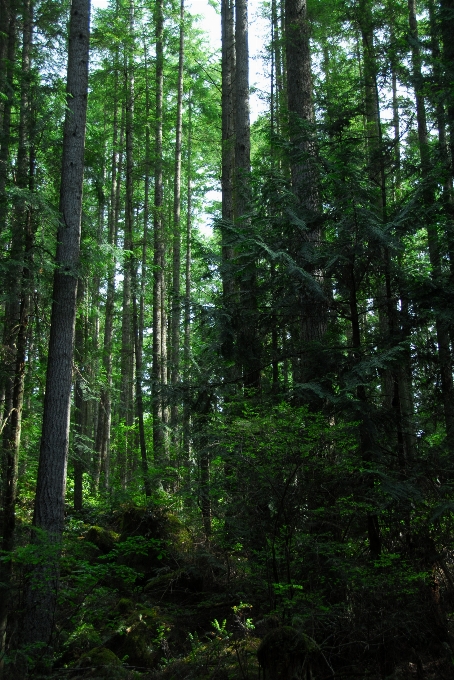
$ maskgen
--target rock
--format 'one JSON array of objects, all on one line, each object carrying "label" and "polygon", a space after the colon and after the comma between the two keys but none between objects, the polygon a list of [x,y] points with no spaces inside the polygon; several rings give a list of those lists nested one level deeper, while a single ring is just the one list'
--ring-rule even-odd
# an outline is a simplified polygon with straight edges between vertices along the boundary
[{"label": "rock", "polygon": [[93,544],[104,554],[110,553],[118,539],[118,535],[115,532],[104,529],[98,526],[92,526],[87,532],[85,536],[86,541]]},{"label": "rock", "polygon": [[124,669],[120,660],[113,652],[105,647],[96,647],[85,654],[80,658],[76,668],[84,669],[83,678],[97,678],[109,680],[124,678],[126,675],[126,670]]}]

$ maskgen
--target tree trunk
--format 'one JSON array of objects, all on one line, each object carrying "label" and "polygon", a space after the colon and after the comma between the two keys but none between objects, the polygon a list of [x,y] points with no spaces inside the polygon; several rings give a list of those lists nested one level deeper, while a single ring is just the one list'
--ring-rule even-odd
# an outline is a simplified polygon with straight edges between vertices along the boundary
[{"label": "tree trunk", "polygon": [[[250,141],[249,89],[248,11],[247,0],[236,0],[235,9],[235,98],[234,102],[235,124],[235,165],[234,188],[234,216],[236,229],[243,232],[246,238],[249,236],[251,225],[247,215],[250,209],[251,193]],[[249,253],[236,252],[235,256],[240,273],[239,280],[240,295],[236,353],[238,366],[242,368],[243,383],[246,388],[260,389],[260,347],[257,334],[258,313],[257,308],[256,273],[256,264]]]},{"label": "tree trunk", "polygon": [[[295,207],[298,217],[306,223],[306,228],[303,232],[299,227],[294,227],[291,242],[291,255],[295,259],[297,266],[310,272],[322,284],[322,273],[313,265],[309,265],[300,255],[301,251],[310,249],[314,258],[320,242],[318,183],[316,161],[316,148],[313,129],[314,121],[312,90],[312,75],[306,0],[285,0],[285,47],[287,71],[288,122],[291,147],[290,157],[292,189],[295,199]],[[326,306],[321,291],[317,300],[301,279],[296,287],[297,304],[299,309],[299,322],[294,324],[292,335],[295,355],[302,357],[294,360],[295,383],[305,383],[317,377],[318,355],[316,348],[322,339],[325,329]]]},{"label": "tree trunk", "polygon": [[180,381],[180,338],[181,304],[180,282],[181,270],[181,175],[182,153],[182,124],[183,90],[184,42],[184,0],[181,0],[180,11],[180,35],[178,81],[177,90],[177,109],[175,155],[174,192],[173,219],[173,264],[172,297],[171,332],[171,381],[173,389],[170,423],[174,446],[178,449],[179,438],[178,433],[178,426],[179,412],[178,407],[179,401],[177,389]]},{"label": "tree trunk", "polygon": [[144,488],[146,497],[151,496],[151,487],[149,477],[147,450],[146,444],[144,424],[144,413],[142,391],[142,349],[140,340],[141,336],[141,330],[139,327],[139,312],[137,302],[137,274],[135,267],[132,272],[133,292],[133,328],[135,348],[135,374],[136,384],[135,388],[136,396],[136,409],[139,428],[139,441],[141,456],[141,460],[144,483]]},{"label": "tree trunk", "polygon": [[16,54],[16,15],[17,11],[16,0],[3,0],[0,15],[1,45],[0,64],[1,92],[4,96],[0,100],[0,123],[0,235],[5,230],[7,210],[7,200],[5,192],[8,174],[8,166],[11,135],[11,112],[14,95],[13,79]]},{"label": "tree trunk", "polygon": [[441,0],[440,5],[441,12],[440,17],[440,21],[443,43],[443,62],[444,72],[445,94],[447,102],[446,113],[446,117],[449,133],[449,147],[451,164],[451,173],[454,177],[454,95],[452,85],[454,81],[454,42],[453,38],[454,30],[454,0]]},{"label": "tree trunk", "polygon": [[[234,98],[235,64],[234,11],[234,5],[233,0],[222,0],[221,9],[222,49],[222,168],[221,176],[222,196],[222,219],[221,226],[222,248],[222,264],[221,271],[224,319],[222,324],[221,349],[224,359],[228,362],[233,362],[235,341],[236,311],[237,302],[235,294],[235,285],[232,266],[234,252],[232,242],[232,229],[234,213],[233,206],[233,190],[235,155],[234,127]],[[234,378],[234,371],[230,370],[227,376],[228,380]]]},{"label": "tree trunk", "polygon": [[[188,129],[187,174],[187,199],[186,232],[185,275],[184,321],[184,381],[187,386],[190,376],[191,329],[191,251],[192,211],[191,178],[192,146],[192,102],[190,93],[188,108]],[[189,466],[191,442],[190,437],[190,406],[188,396],[186,391],[183,408],[183,447],[185,464]]]},{"label": "tree trunk", "polygon": [[[108,270],[102,361],[105,373],[106,382],[101,392],[99,408],[97,441],[95,449],[97,454],[96,464],[94,474],[94,487],[98,489],[101,472],[104,471],[104,488],[109,489],[110,457],[110,438],[112,411],[112,370],[113,366],[112,347],[114,326],[115,280],[116,265],[115,256],[111,254]],[[118,143],[118,121],[117,106],[114,110],[112,154],[111,187],[108,234],[108,242],[112,247],[117,247],[118,219],[120,208],[120,194],[123,157],[124,124],[125,110],[122,106],[120,126],[120,138]],[[115,95],[117,91],[118,77],[118,71],[115,73]]]},{"label": "tree trunk", "polygon": [[83,387],[84,373],[86,373],[86,317],[83,308],[85,293],[85,287],[83,279],[79,279],[77,293],[77,306],[80,312],[76,321],[75,342],[75,367],[74,402],[74,438],[73,442],[74,452],[74,497],[73,504],[76,511],[82,510],[83,502],[83,473],[86,468],[86,454],[87,402],[84,398]]},{"label": "tree trunk", "polygon": [[[27,356],[27,341],[30,306],[30,285],[33,242],[32,212],[30,206],[21,198],[17,198],[14,203],[10,272],[5,281],[7,289],[8,301],[5,312],[5,334],[9,340],[10,358],[12,370],[6,381],[6,403],[8,411],[2,424],[3,436],[4,467],[2,477],[4,484],[3,506],[2,549],[4,554],[10,553],[14,546],[19,455],[24,394],[25,371]],[[31,151],[33,142],[30,136],[30,81],[33,26],[33,7],[30,0],[24,0],[23,7],[22,72],[19,123],[19,140],[16,171],[16,181],[19,188],[33,190],[34,181],[32,176]],[[8,560],[0,563],[0,581],[3,585],[3,595],[0,601],[0,677],[3,677],[3,668],[5,649],[7,624],[11,591],[12,561]]]},{"label": "tree trunk", "polygon": [[162,324],[162,302],[164,283],[164,241],[162,212],[163,208],[163,172],[162,149],[163,82],[163,7],[162,0],[157,0],[155,7],[156,55],[156,96],[155,159],[154,216],[154,241],[153,304],[153,356],[152,379],[153,431],[153,451],[156,464],[162,465],[164,461],[164,440],[162,394],[162,376],[165,369],[162,352],[163,336],[166,332],[166,328]]},{"label": "tree trunk", "polygon": [[[358,385],[356,395],[359,403],[360,417],[361,421],[359,430],[360,448],[361,458],[366,464],[371,462],[372,458],[373,437],[372,433],[373,427],[372,422],[368,414],[369,410],[366,392],[364,385]],[[352,332],[352,346],[356,361],[360,361],[361,343],[360,326],[357,299],[357,289],[356,278],[353,264],[351,264],[349,274],[349,301]],[[370,555],[373,560],[378,559],[381,553],[381,538],[378,518],[376,513],[369,511],[367,514],[367,529]],[[373,479],[370,475],[365,484],[367,490],[373,495],[374,483]]]},{"label": "tree trunk", "polygon": [[[133,436],[132,428],[134,420],[133,412],[134,402],[134,343],[132,326],[131,295],[131,280],[133,240],[133,222],[134,218],[133,189],[133,176],[134,162],[133,157],[134,127],[134,75],[133,48],[130,44],[126,57],[127,65],[125,69],[126,81],[126,194],[124,244],[123,293],[122,322],[121,379],[121,387],[120,402],[121,406],[120,417],[125,426],[125,437],[119,458],[119,467],[120,481],[122,488],[126,488],[128,466],[132,448]],[[130,40],[133,41],[134,21],[134,8],[131,0],[129,7],[129,24]]]},{"label": "tree trunk", "polygon": [[[413,81],[415,92],[419,148],[421,163],[421,174],[426,181],[430,175],[431,165],[428,138],[425,106],[423,94],[423,81],[416,12],[415,0],[408,0],[409,15],[410,41],[412,56]],[[450,350],[449,328],[447,323],[436,310],[435,318],[442,393],[447,440],[450,450],[454,452],[454,390],[452,376],[452,364]],[[432,270],[432,277],[436,286],[442,286],[442,276],[438,234],[436,224],[427,219],[427,232],[429,256]],[[426,182],[423,192],[423,201],[426,209],[430,209],[435,201],[434,186]]]},{"label": "tree trunk", "polygon": [[77,288],[80,248],[80,237],[88,79],[90,0],[73,0],[70,12],[66,112],[64,129],[60,200],[60,220],[57,237],[56,267],[54,275],[53,298],[42,433],[33,522],[34,527],[33,540],[46,556],[46,560],[41,559],[30,571],[25,588],[25,608],[22,636],[23,643],[51,643],[58,582],[60,545],[63,530],[70,413]]}]

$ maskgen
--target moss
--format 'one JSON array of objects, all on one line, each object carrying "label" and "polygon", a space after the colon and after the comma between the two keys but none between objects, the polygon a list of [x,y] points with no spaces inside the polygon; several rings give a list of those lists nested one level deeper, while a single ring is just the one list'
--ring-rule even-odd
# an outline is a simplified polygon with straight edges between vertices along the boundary
[{"label": "moss", "polygon": [[167,529],[173,550],[180,552],[188,552],[192,547],[193,541],[190,533],[177,516],[169,513],[167,516]]},{"label": "moss", "polygon": [[117,606],[117,608],[120,614],[124,615],[128,615],[134,611],[135,606],[132,600],[131,600],[127,598],[122,598],[118,601]]},{"label": "moss", "polygon": [[154,635],[152,631],[142,619],[129,626],[122,635],[115,636],[112,642],[115,651],[120,658],[126,658],[128,664],[140,667],[153,668],[160,657],[160,651],[154,649],[153,642]]},{"label": "moss", "polygon": [[106,554],[112,550],[115,544],[118,539],[118,535],[114,532],[110,531],[98,526],[92,526],[87,532],[85,536],[86,541],[95,545],[102,553]]},{"label": "moss", "polygon": [[162,539],[166,537],[166,528],[167,518],[164,512],[159,508],[150,508],[131,505],[123,506],[118,519],[121,533],[120,540],[123,541],[127,538],[133,536],[142,536],[148,538]]},{"label": "moss", "polygon": [[117,655],[105,647],[96,647],[82,656],[77,664],[77,668],[83,669],[83,678],[94,678],[110,680],[121,680],[127,677],[128,673],[123,667],[121,662]]}]

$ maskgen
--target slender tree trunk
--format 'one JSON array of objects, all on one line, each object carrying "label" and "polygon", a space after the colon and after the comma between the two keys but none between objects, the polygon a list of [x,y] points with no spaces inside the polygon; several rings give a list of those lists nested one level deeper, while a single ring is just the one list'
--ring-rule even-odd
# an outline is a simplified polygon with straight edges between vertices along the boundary
[{"label": "slender tree trunk", "polygon": [[149,476],[147,451],[144,424],[144,414],[142,390],[142,365],[143,361],[142,356],[142,349],[140,339],[139,316],[139,311],[137,301],[137,273],[135,267],[132,271],[133,293],[133,327],[135,350],[136,408],[139,430],[139,441],[145,494],[148,498],[151,494],[151,488]]},{"label": "slender tree trunk", "polygon": [[162,0],[157,0],[155,7],[156,45],[156,96],[155,159],[154,216],[154,247],[153,298],[153,359],[152,374],[153,434],[153,450],[155,462],[162,465],[165,456],[162,399],[162,379],[165,368],[162,351],[163,337],[166,333],[166,329],[162,322],[163,315],[162,302],[164,283],[164,255],[163,210],[163,171],[162,148],[163,80],[163,7]]},{"label": "slender tree trunk", "polygon": [[[393,176],[393,199],[396,200],[399,198],[401,189],[401,147],[400,124],[400,120],[398,96],[397,69],[397,65],[395,56],[393,56],[391,62],[392,94],[393,125],[394,131],[394,160],[395,166]],[[394,43],[395,39],[393,30],[391,26],[391,42]]]},{"label": "slender tree trunk", "polygon": [[177,95],[177,109],[175,155],[174,192],[173,219],[173,265],[171,331],[171,381],[174,392],[172,396],[171,415],[170,423],[174,447],[178,447],[179,438],[178,433],[178,426],[179,412],[178,407],[179,401],[177,389],[180,378],[180,338],[181,304],[180,280],[181,272],[181,178],[182,152],[182,126],[183,92],[184,42],[184,0],[181,0],[180,11],[180,30],[179,61]]},{"label": "slender tree trunk", "polygon": [[41,443],[33,522],[35,529],[33,539],[37,546],[45,551],[46,559],[30,569],[25,589],[25,608],[22,636],[23,643],[50,643],[53,629],[59,571],[59,554],[63,529],[69,430],[77,288],[80,248],[80,237],[88,79],[90,0],[73,0],[70,12],[66,112],[64,131],[60,202],[60,220],[57,237],[57,249],[53,291],[53,299]]},{"label": "slender tree trunk", "polygon": [[[106,383],[101,392],[101,397],[99,407],[99,420],[96,447],[97,457],[94,478],[94,487],[98,489],[101,472],[104,471],[104,488],[109,489],[110,455],[110,437],[112,413],[112,372],[113,364],[112,349],[114,325],[115,281],[116,263],[115,256],[111,254],[108,271],[103,347],[103,363]],[[121,173],[123,162],[123,150],[125,109],[122,107],[120,126],[120,137],[118,141],[118,111],[115,105],[114,110],[112,153],[111,188],[108,230],[108,243],[113,247],[117,247],[118,219],[120,208]],[[115,75],[115,96],[117,91],[118,79],[118,69]]]},{"label": "slender tree trunk", "polygon": [[[101,289],[101,277],[97,271],[91,287],[92,292],[90,316],[91,331],[87,340],[92,357],[87,366],[89,378],[92,384],[99,377],[100,365],[99,361],[100,351],[100,307],[102,294]],[[106,177],[106,155],[105,142],[103,142],[102,159],[102,165],[99,175],[96,180],[97,204],[97,244],[100,249],[105,239],[105,227],[106,195],[104,189]],[[95,446],[98,439],[98,429],[103,429],[103,421],[98,404],[93,399],[87,403],[87,423],[88,427],[87,434]],[[106,137],[106,123],[107,111],[104,107],[104,140]],[[95,447],[93,454],[97,451]]]},{"label": "slender tree trunk", "polygon": [[[187,385],[190,378],[191,325],[191,253],[192,209],[191,177],[192,147],[192,101],[190,92],[188,107],[188,129],[187,162],[187,202],[186,225],[185,280],[184,315],[184,355],[183,359],[184,373],[184,380]],[[189,468],[190,450],[190,406],[188,397],[185,395],[183,410],[183,448],[185,459],[185,463]]]},{"label": "slender tree trunk", "polygon": [[[126,426],[124,446],[121,451],[120,466],[120,479],[122,488],[126,488],[128,464],[130,464],[133,436],[132,428],[134,420],[134,344],[131,307],[132,297],[131,293],[133,236],[134,206],[133,201],[133,176],[134,162],[133,155],[134,133],[134,76],[133,47],[129,46],[125,57],[127,61],[126,76],[126,194],[124,242],[123,297],[122,320],[121,388],[121,412],[120,417]],[[129,24],[130,40],[133,41],[134,31],[134,9],[132,0],[130,0],[129,9]]]},{"label": "slender tree trunk", "polygon": [[77,295],[77,306],[80,312],[76,321],[75,342],[75,369],[76,373],[74,387],[74,438],[73,442],[74,450],[74,497],[73,504],[76,511],[82,510],[83,502],[83,473],[86,468],[86,456],[87,402],[84,398],[83,383],[86,366],[86,319],[84,307],[85,289],[84,281],[80,278],[78,282]]}]

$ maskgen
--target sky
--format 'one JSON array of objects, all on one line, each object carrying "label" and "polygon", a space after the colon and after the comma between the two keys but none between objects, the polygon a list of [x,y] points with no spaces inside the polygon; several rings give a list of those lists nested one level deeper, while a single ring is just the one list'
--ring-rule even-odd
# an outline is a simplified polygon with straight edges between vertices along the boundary
[{"label": "sky", "polygon": [[[260,0],[249,0],[249,25],[250,75],[251,97],[250,101],[251,117],[251,122],[255,121],[260,113],[266,110],[266,103],[260,96],[260,92],[269,88],[264,71],[264,65],[259,53],[264,49],[264,45],[268,40],[269,28],[264,20],[260,16]],[[186,7],[191,14],[199,15],[199,25],[207,34],[214,51],[221,48],[221,20],[220,15],[207,0],[187,0]],[[92,0],[92,9],[105,8],[109,0]]]},{"label": "sky", "polygon": [[[264,64],[260,56],[268,39],[269,27],[260,15],[260,0],[249,0],[249,48],[250,60],[249,64],[251,93],[250,102],[250,111],[251,123],[255,121],[261,113],[267,109],[266,101],[260,93],[268,90],[269,86],[266,78]],[[192,15],[199,15],[199,25],[206,33],[214,51],[221,49],[221,17],[207,0],[185,0],[185,6]],[[200,220],[198,224],[199,231],[206,236],[212,236],[212,218],[207,212],[199,216]],[[221,193],[217,190],[211,190],[206,193],[205,199],[207,210],[212,201],[221,201]],[[92,9],[105,8],[108,4],[108,0],[92,0]]]}]

